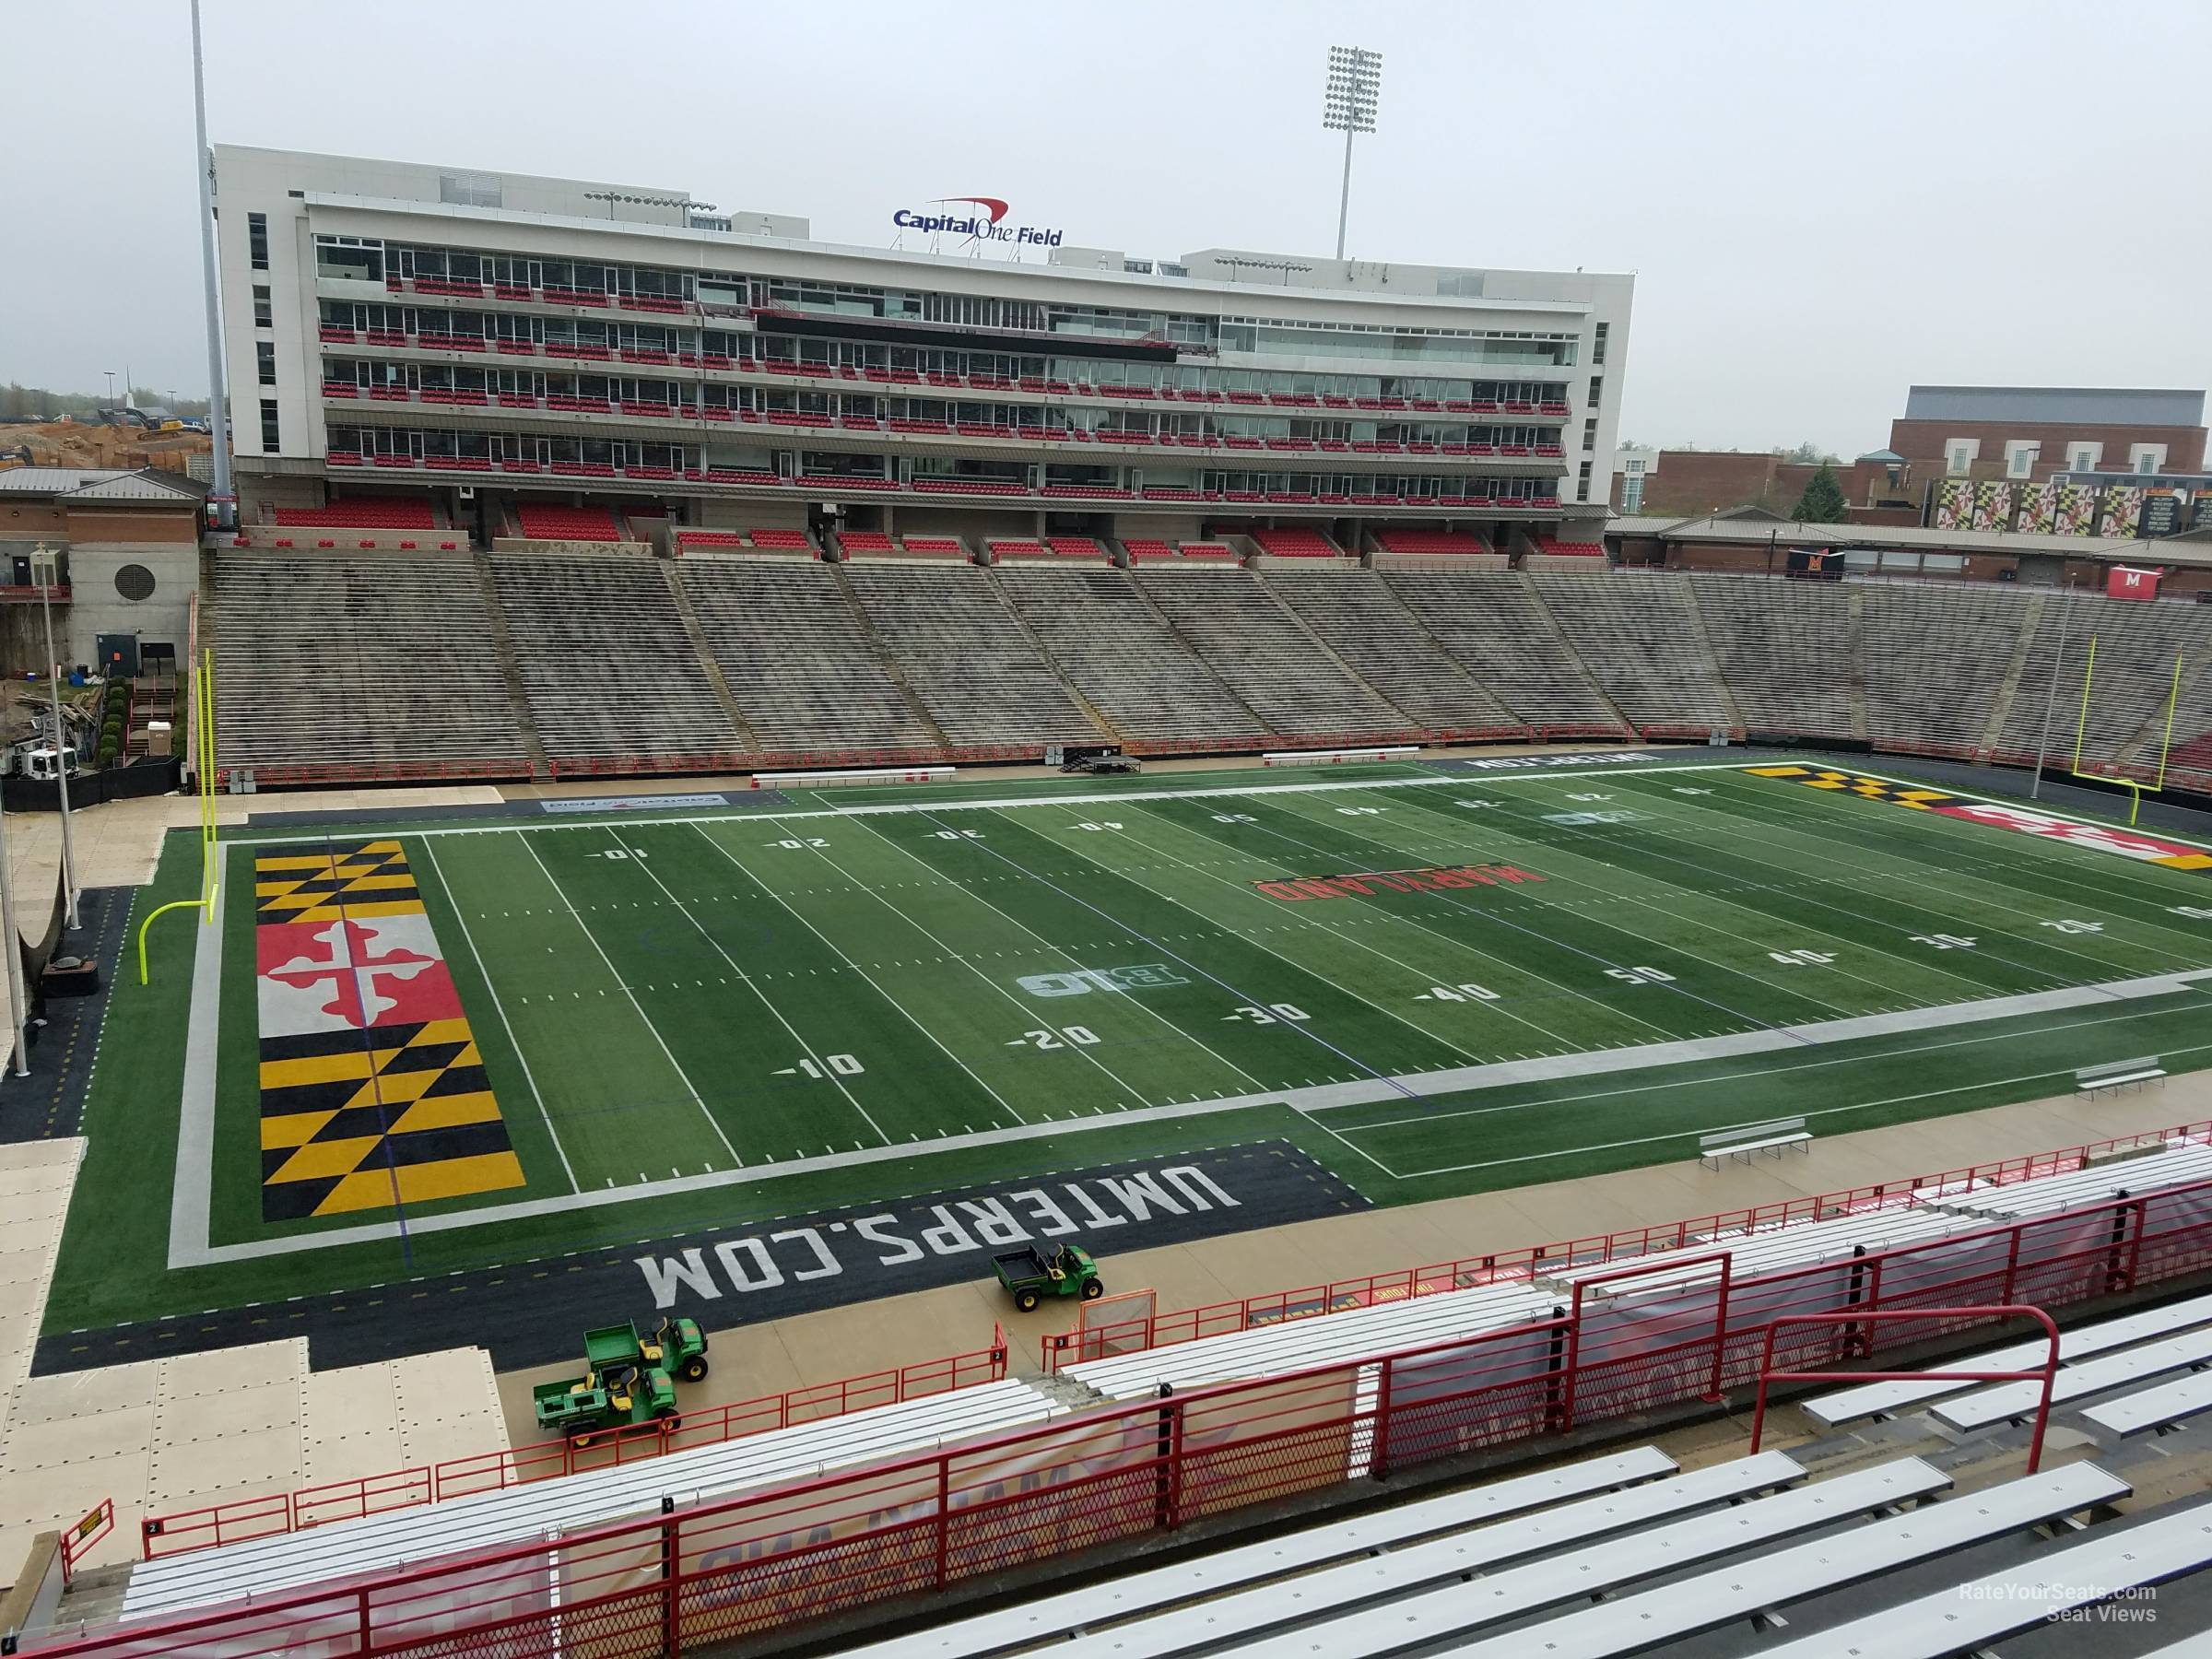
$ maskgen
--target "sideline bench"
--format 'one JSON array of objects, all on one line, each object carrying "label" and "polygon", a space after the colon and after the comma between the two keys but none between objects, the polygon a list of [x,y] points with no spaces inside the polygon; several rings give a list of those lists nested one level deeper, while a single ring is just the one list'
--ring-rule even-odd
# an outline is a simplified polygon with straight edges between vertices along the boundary
[{"label": "sideline bench", "polygon": [[2155,1081],[2162,1085],[2168,1074],[2160,1064],[2160,1056],[2152,1055],[2079,1068],[2076,1071],[2077,1093],[2093,1097],[2104,1089],[2117,1090],[2130,1086],[2146,1086]]},{"label": "sideline bench", "polygon": [[1783,1150],[1793,1147],[1808,1154],[1813,1136],[1802,1117],[1774,1120],[1702,1135],[1699,1138],[1700,1166],[1717,1170],[1724,1159],[1734,1158],[1748,1162],[1753,1154],[1765,1152],[1778,1158]]}]

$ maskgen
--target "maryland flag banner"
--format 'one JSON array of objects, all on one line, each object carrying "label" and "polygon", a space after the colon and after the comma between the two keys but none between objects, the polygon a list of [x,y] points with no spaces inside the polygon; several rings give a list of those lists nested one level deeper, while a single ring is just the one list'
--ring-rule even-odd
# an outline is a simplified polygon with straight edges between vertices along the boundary
[{"label": "maryland flag banner", "polygon": [[1977,485],[1971,527],[1977,530],[2006,530],[2010,528],[2014,504],[2014,487],[2010,482],[1984,481]]},{"label": "maryland flag banner", "polygon": [[2144,494],[2142,488],[2133,486],[2112,486],[2104,490],[2099,534],[2110,537],[2134,538],[2137,532],[2137,520],[2142,508]]},{"label": "maryland flag banner", "polygon": [[2086,535],[2090,534],[2098,491],[2090,487],[2071,483],[2060,485],[2056,497],[2054,534]]},{"label": "maryland flag banner", "polygon": [[518,1187],[525,1183],[455,988],[399,841],[268,848],[256,855],[256,957],[264,1218],[272,1221],[351,1213]]},{"label": "maryland flag banner", "polygon": [[1934,520],[1936,527],[1956,529],[1970,528],[1973,509],[1974,493],[1972,482],[1965,479],[1947,478],[1941,481],[1937,492]]},{"label": "maryland flag banner", "polygon": [[2050,534],[2053,529],[2059,485],[2055,480],[2047,479],[2041,483],[2029,486],[2023,490],[2018,528],[2023,532]]}]

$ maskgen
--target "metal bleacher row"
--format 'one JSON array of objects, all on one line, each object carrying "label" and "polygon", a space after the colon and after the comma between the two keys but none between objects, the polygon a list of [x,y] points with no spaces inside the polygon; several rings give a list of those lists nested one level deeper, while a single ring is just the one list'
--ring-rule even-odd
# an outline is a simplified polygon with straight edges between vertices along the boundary
[{"label": "metal bleacher row", "polygon": [[548,1480],[535,1480],[441,1502],[148,1561],[134,1570],[124,1594],[122,1616],[131,1619],[166,1617],[252,1595],[264,1598],[392,1563],[500,1547],[659,1505],[665,1495],[688,1505],[806,1477],[823,1468],[1049,1420],[1067,1410],[1023,1382],[1004,1380],[677,1453]]},{"label": "metal bleacher row", "polygon": [[[1810,1441],[1684,1471],[1653,1446],[1615,1452],[1233,1547],[841,1650],[847,1659],[1162,1659],[1204,1653],[1247,1659],[1369,1659],[1424,1653],[1562,1659],[1682,1650],[1730,1654],[1939,1659],[2018,1638],[2021,1656],[2088,1650],[2030,1640],[2093,1603],[2139,1597],[2212,1567],[2212,1503],[2204,1478],[2169,1475],[2170,1453],[2137,1450],[2212,1414],[2212,1297],[2201,1294],[2078,1325],[2063,1335],[2053,1395],[2058,1415],[2081,1436],[2077,1461],[2014,1472],[2040,1383],[1930,1380],[1858,1383],[1806,1401]],[[1649,1300],[1717,1272],[1712,1247],[1728,1244],[1738,1280],[1797,1268],[2212,1179],[2212,1147],[2178,1141],[2161,1152],[2007,1185],[1935,1189],[1907,1206],[1691,1241],[1652,1256],[1633,1295]],[[1068,1377],[1125,1400],[1431,1344],[1455,1334],[1540,1317],[1586,1269],[1514,1286],[1435,1294],[1108,1358],[1068,1368]],[[2212,1594],[2159,1602],[2158,1630],[2177,1653],[2212,1649]],[[1948,1370],[2006,1371],[2041,1363],[2048,1345],[2041,1338],[1929,1362]],[[2212,1459],[2212,1428],[2180,1454]]]},{"label": "metal bleacher row", "polygon": [[[2212,1628],[2212,1588],[2181,1584],[2212,1562],[2212,1295],[2177,1282],[2178,1297],[2098,1314],[2062,1334],[2053,1399],[2070,1435],[2040,1469],[2018,1458],[2040,1384],[1936,1377],[1834,1386],[1803,1399],[1790,1445],[1715,1458],[1710,1428],[1688,1430],[1682,1452],[1630,1442],[1488,1477],[1465,1477],[1318,1521],[1278,1511],[1261,1536],[1186,1532],[1172,1558],[1111,1574],[993,1584],[974,1608],[947,1609],[926,1594],[877,1603],[903,1631],[846,1638],[846,1659],[1367,1659],[1441,1653],[1563,1659],[1684,1650],[1728,1659],[1862,1655],[1922,1659],[2004,1649],[2017,1659],[2077,1652],[2052,1616],[2162,1587],[2156,1636],[2204,1642]],[[395,1564],[469,1564],[581,1534],[564,1589],[666,1571],[652,1533],[598,1544],[592,1529],[753,1494],[771,1528],[806,1520],[818,1533],[775,1543],[812,1553],[787,1577],[770,1557],[756,1575],[693,1585],[687,1608],[784,1596],[785,1617],[803,1621],[894,1593],[846,1594],[854,1582],[927,1558],[933,1509],[900,1460],[939,1456],[988,1474],[984,1502],[1041,1475],[1011,1438],[1050,1422],[1104,1462],[1059,1493],[1071,1516],[1104,1500],[1152,1514],[1162,1488],[1147,1465],[1111,1474],[1120,1452],[1168,1445],[1155,1408],[1226,1381],[1260,1383],[1288,1437],[1329,1397],[1291,1393],[1301,1378],[1358,1376],[1372,1408],[1379,1362],[1551,1316],[1575,1288],[1628,1299],[1647,1341],[1669,1298],[1709,1282],[1723,1247],[1742,1290],[1832,1263],[1831,1287],[1865,1253],[1960,1238],[2026,1217],[2054,1218],[2108,1241],[2108,1204],[2159,1195],[2212,1221],[2211,1144],[2182,1137],[2113,1151],[2112,1160],[1999,1184],[1970,1175],[1848,1214],[1721,1227],[1635,1257],[1637,1280],[1599,1292],[1594,1261],[1483,1286],[1390,1300],[1089,1361],[1041,1383],[1005,1380],[716,1444],[147,1561],[122,1589],[125,1619],[162,1619],[363,1580]],[[1982,1345],[1954,1331],[1936,1370],[2006,1371],[2042,1362],[2048,1339]],[[1383,1476],[1380,1436],[1367,1431],[1320,1441],[1338,1483]],[[643,1602],[638,1629],[588,1620],[611,1655],[663,1652],[656,1603]],[[706,1512],[694,1547],[714,1561],[751,1553],[753,1535]],[[870,1546],[818,1483],[841,1471],[888,1542]],[[1450,1404],[1449,1381],[1416,1371],[1409,1413]],[[292,1618],[364,1617],[344,1591]],[[954,1535],[980,1551],[1000,1519],[965,1519]],[[457,1637],[442,1652],[568,1651],[558,1646],[498,1648]],[[541,1582],[553,1557],[536,1553],[508,1571]]]},{"label": "metal bleacher row", "polygon": [[1100,738],[1202,750],[1271,739],[1738,731],[1871,740],[1877,748],[2017,759],[2030,751],[2065,619],[2068,682],[2093,632],[2100,688],[2088,721],[2092,753],[2130,755],[2149,742],[2181,660],[2180,735],[2212,729],[2212,657],[2191,608],[1965,583],[1820,583],[1744,576],[1571,570],[1492,571],[1394,559],[1370,570],[1292,556],[1252,571],[1181,553],[1116,568],[1065,536],[984,569],[908,535],[902,555],[832,564],[779,553],[761,530],[711,556],[672,561],[581,552],[453,557],[228,552],[209,561],[206,597],[221,664],[223,758],[285,782],[285,769],[524,766],[526,727],[554,765],[677,766],[688,757],[988,747],[1002,750]]}]

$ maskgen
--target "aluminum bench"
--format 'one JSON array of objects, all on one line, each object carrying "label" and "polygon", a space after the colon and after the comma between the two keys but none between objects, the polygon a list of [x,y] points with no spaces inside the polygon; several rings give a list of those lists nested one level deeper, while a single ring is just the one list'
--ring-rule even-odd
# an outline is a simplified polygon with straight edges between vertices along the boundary
[{"label": "aluminum bench", "polygon": [[[1761,1659],[1938,1659],[1980,1652],[1995,1641],[2041,1629],[2056,1615],[2193,1573],[2212,1565],[2212,1510],[2201,1505],[2133,1525],[2102,1527],[2078,1541],[2012,1568],[1932,1593],[1763,1651]],[[2212,1653],[2212,1640],[2200,1632],[2161,1648],[2145,1659]]]},{"label": "aluminum bench", "polygon": [[[2073,1362],[2212,1323],[2212,1296],[2188,1300],[2060,1333],[2061,1363]],[[1974,1385],[1961,1381],[1923,1380],[1866,1383],[1823,1394],[1803,1403],[1801,1409],[1817,1422],[1832,1429],[1868,1418],[1895,1414]],[[2009,1345],[1938,1363],[1946,1369],[1994,1371],[2012,1370],[2040,1364],[2048,1355],[2048,1341],[2041,1339]]]},{"label": "aluminum bench", "polygon": [[[1541,1509],[1540,1523],[1556,1523],[1583,1506],[1574,1500],[1632,1489],[1677,1472],[1673,1458],[1648,1446],[1394,1507],[1347,1522],[1332,1522],[1252,1545],[1202,1555],[1192,1559],[849,1650],[840,1659],[982,1659],[1050,1642],[1060,1654],[1065,1638],[1203,1600],[1208,1613],[1233,1591],[1376,1552],[1394,1564],[1404,1562],[1416,1541]],[[1757,1488],[1676,1481],[1664,1483],[1683,1508]],[[1775,1487],[1803,1477],[1791,1463],[1747,1470],[1746,1475]]]},{"label": "aluminum bench", "polygon": [[2125,1438],[2149,1430],[2165,1432],[2212,1409],[2212,1371],[2196,1371],[2151,1388],[2136,1391],[2082,1412],[2083,1420],[2115,1436]]},{"label": "aluminum bench", "polygon": [[1791,1147],[1807,1154],[1813,1137],[1802,1117],[1774,1120],[1700,1135],[1699,1141],[1700,1166],[1717,1170],[1725,1159],[1736,1159],[1748,1162],[1753,1154],[1764,1152],[1776,1157]]},{"label": "aluminum bench", "polygon": [[[2060,1370],[2052,1393],[2053,1404],[2107,1394],[2183,1370],[2212,1364],[2212,1329],[2199,1329]],[[2041,1393],[2041,1383],[2031,1382],[1998,1384],[1936,1406],[1932,1415],[1947,1426],[1967,1432],[2034,1414]]]},{"label": "aluminum bench", "polygon": [[2153,1082],[2162,1084],[2168,1074],[2160,1064],[2160,1056],[2153,1055],[2080,1068],[2076,1073],[2077,1093],[2095,1097],[2099,1092],[2134,1087],[2144,1087]]},{"label": "aluminum bench", "polygon": [[1983,1545],[2129,1497],[2130,1484],[2090,1464],[2075,1464],[1780,1550],[1763,1551],[1742,1561],[1572,1613],[1536,1627],[1456,1649],[1461,1656],[1505,1659],[1539,1652],[1547,1659],[1606,1659],[1688,1640],[1795,1601],[1866,1583],[1898,1569]]},{"label": "aluminum bench", "polygon": [[[1592,1546],[1565,1550],[1535,1562],[1403,1600],[1382,1613],[1368,1610],[1293,1630],[1237,1650],[1241,1659],[1359,1659],[1435,1648],[1509,1620],[1529,1618],[1650,1579],[1757,1549],[1771,1549],[1786,1538],[1831,1528],[1840,1523],[1929,1498],[1951,1486],[1950,1477],[1916,1456],[1853,1472],[1813,1485]],[[1516,1655],[1542,1652],[1524,1631],[1512,1638]]]}]

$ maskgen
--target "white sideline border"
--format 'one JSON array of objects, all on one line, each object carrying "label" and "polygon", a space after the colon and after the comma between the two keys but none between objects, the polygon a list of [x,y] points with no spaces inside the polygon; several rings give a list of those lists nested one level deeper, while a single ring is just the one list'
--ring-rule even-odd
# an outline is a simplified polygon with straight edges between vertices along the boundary
[{"label": "white sideline border", "polygon": [[[835,1169],[1034,1138],[1277,1105],[1306,1113],[1387,1100],[1406,1090],[1429,1094],[1677,1065],[1801,1045],[1847,1041],[1899,1031],[1947,1028],[2094,1004],[2183,994],[2212,975],[2210,968],[1996,998],[1986,998],[1718,1037],[1615,1048],[1272,1091],[980,1132],[607,1189],[488,1206],[409,1219],[409,1232],[444,1231]],[[216,1038],[223,945],[219,912],[195,950],[168,1261],[171,1271],[399,1238],[403,1226],[397,1219],[226,1245],[209,1242],[216,1101]],[[1506,769],[1380,779],[1338,779],[1080,794],[1081,804],[1440,786],[1468,788],[1525,781],[1749,770],[1796,761],[1737,759],[1645,765],[1641,751],[1607,751],[1611,764]],[[778,820],[1069,806],[1070,795],[1048,793],[1025,796],[837,806],[774,813]],[[390,832],[421,838],[606,828],[605,824],[505,820]],[[718,824],[766,815],[737,811],[618,820],[624,828]],[[225,847],[284,844],[346,827],[301,828],[225,837]],[[1829,760],[1820,764],[1908,787],[1938,786]],[[2036,811],[2097,828],[2113,828],[2100,820],[2050,810],[2037,804]],[[2159,830],[2159,837],[2212,853],[2212,844]],[[1950,788],[1959,798],[2006,804],[2005,797]],[[1408,1171],[1406,1180],[1453,1171]]]}]

